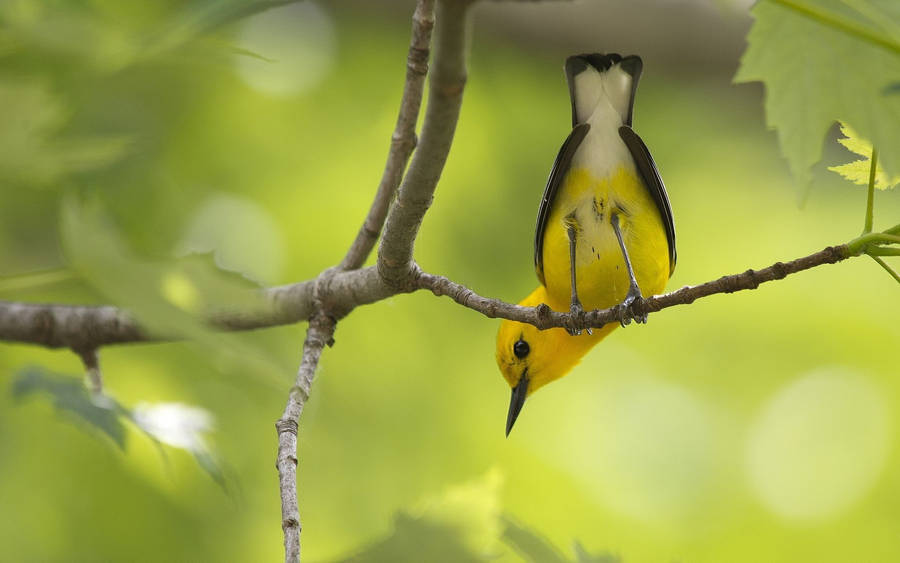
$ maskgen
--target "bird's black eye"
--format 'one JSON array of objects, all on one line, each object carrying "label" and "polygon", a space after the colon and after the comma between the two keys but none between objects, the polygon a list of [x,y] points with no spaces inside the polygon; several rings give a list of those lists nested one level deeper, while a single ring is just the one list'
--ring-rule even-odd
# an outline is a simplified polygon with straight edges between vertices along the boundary
[{"label": "bird's black eye", "polygon": [[522,359],[528,355],[530,351],[530,347],[528,343],[521,339],[516,341],[513,348],[513,352],[517,358]]}]

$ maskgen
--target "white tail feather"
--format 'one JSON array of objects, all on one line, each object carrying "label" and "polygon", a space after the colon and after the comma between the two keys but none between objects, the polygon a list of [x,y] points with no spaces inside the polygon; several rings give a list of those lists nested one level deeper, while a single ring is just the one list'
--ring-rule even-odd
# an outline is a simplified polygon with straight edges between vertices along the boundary
[{"label": "white tail feather", "polygon": [[[616,63],[607,70],[602,72],[590,65],[574,77],[574,105],[576,121],[580,123],[588,121],[590,117],[602,104],[610,106],[620,116],[622,124],[627,121],[631,103],[633,77],[621,68],[620,63]],[[600,109],[607,110],[606,106]]]}]

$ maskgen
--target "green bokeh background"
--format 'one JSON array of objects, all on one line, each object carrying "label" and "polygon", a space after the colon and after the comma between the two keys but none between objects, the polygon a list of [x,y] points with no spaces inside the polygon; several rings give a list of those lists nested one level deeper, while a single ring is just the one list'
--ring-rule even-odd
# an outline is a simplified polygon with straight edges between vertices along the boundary
[{"label": "green bokeh background", "polygon": [[[591,552],[610,551],[628,562],[893,561],[900,559],[900,460],[896,454],[900,421],[900,325],[896,283],[869,260],[860,259],[803,273],[749,292],[709,298],[653,316],[649,324],[616,331],[565,379],[531,398],[509,439],[503,433],[509,391],[493,364],[495,321],[426,293],[399,296],[358,310],[338,325],[335,348],[327,350],[301,424],[299,472],[304,558],[316,562],[345,557],[391,534],[396,515],[459,484],[488,479],[499,495],[497,510],[536,531],[568,554],[576,538]],[[272,285],[309,278],[340,260],[365,214],[382,169],[402,87],[411,11],[342,3],[318,7],[334,27],[331,56],[313,87],[286,95],[267,93],[241,77],[234,61],[309,71],[304,55],[267,61],[239,54],[243,21],[197,35],[216,3],[22,2],[0,6],[0,150],[0,277],[66,267],[80,241],[61,239],[61,208],[76,199],[101,209],[123,248],[143,261],[160,261],[182,250],[191,232],[220,224],[219,262]],[[300,356],[303,325],[229,336],[214,342],[117,346],[101,350],[107,390],[123,404],[182,402],[207,408],[217,419],[213,443],[231,486],[226,494],[187,453],[168,447],[166,460],[143,434],[131,430],[124,452],[97,432],[58,413],[46,396],[16,401],[10,391],[17,373],[31,365],[80,379],[82,368],[74,353],[0,344],[0,462],[0,558],[18,561],[272,561],[282,556],[274,429]],[[707,66],[646,57],[634,118],[666,181],[677,222],[679,260],[670,288],[797,257],[854,237],[861,229],[865,192],[820,169],[808,194],[795,186],[764,122],[761,87],[730,85],[735,65]],[[418,263],[487,295],[517,302],[536,284],[531,265],[533,219],[549,168],[568,127],[569,107],[560,63],[573,49],[561,42],[516,42],[476,19],[464,105],[450,158],[416,244]],[[53,284],[0,285],[7,300],[103,303],[110,299],[82,269]],[[876,226],[897,223],[900,199],[891,191],[876,194]],[[507,544],[486,539],[479,547],[503,561],[522,560]],[[853,159],[830,138],[825,149],[829,165]],[[634,51],[645,42],[658,50],[658,38],[637,35]],[[437,560],[410,547],[408,561]]]}]

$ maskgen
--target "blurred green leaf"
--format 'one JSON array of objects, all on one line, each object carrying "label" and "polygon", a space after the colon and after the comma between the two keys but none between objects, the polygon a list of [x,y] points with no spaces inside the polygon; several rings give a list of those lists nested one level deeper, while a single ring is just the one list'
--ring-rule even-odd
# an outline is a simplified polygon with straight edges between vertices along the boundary
[{"label": "blurred green leaf", "polygon": [[101,71],[116,70],[132,61],[137,48],[137,34],[132,22],[111,13],[104,13],[104,3],[48,2],[21,1],[0,3],[0,20],[3,24],[5,42],[8,50],[79,62],[87,66],[84,70]]},{"label": "blurred green leaf", "polygon": [[439,495],[424,499],[409,511],[396,514],[393,533],[386,539],[376,542],[355,555],[340,561],[350,563],[367,563],[424,560],[439,563],[463,563],[488,561],[497,549],[501,530],[499,497],[502,477],[498,470],[491,470],[481,479],[453,487]]},{"label": "blurred green leaf", "polygon": [[97,201],[85,204],[78,201],[75,196],[69,195],[62,202],[61,230],[63,247],[72,267],[87,281],[114,303],[125,308],[139,320],[151,334],[194,341],[203,345],[220,356],[226,354],[252,368],[248,370],[252,375],[263,376],[273,382],[282,382],[291,371],[272,362],[266,353],[248,344],[237,335],[224,334],[207,324],[203,317],[224,308],[250,312],[264,310],[267,305],[260,293],[251,289],[256,286],[242,275],[217,269],[210,256],[190,256],[183,259],[153,262],[139,259],[129,251]]},{"label": "blurred green leaf", "polygon": [[581,543],[575,540],[574,549],[576,557],[576,563],[618,563],[622,560],[614,555],[608,553],[592,554],[588,553],[581,544]]},{"label": "blurred green leaf", "polygon": [[[811,167],[821,159],[823,138],[836,119],[852,123],[879,148],[886,171],[890,174],[900,173],[900,98],[889,89],[900,75],[900,54],[771,0],[762,0],[753,9],[755,22],[748,36],[748,45],[735,80],[739,82],[762,81],[766,88],[766,113],[768,125],[777,130],[782,153],[786,157],[795,176],[805,186],[811,181]],[[866,15],[838,0],[821,0],[814,5],[858,27],[882,34]],[[894,0],[872,0],[865,5],[881,15],[881,27],[893,30],[900,26],[900,4]]]},{"label": "blurred green leaf", "polygon": [[[511,518],[500,514],[500,489],[503,480],[499,470],[491,470],[483,478],[451,488],[439,495],[424,499],[409,510],[396,515],[392,534],[385,539],[376,542],[351,557],[338,560],[344,563],[374,563],[403,561],[456,562],[462,563],[492,561],[503,551],[505,543],[527,561],[537,563],[572,563],[563,553],[538,533],[518,523]],[[620,559],[608,554],[590,555],[579,543],[575,542],[575,563],[617,563]]]},{"label": "blurred green leaf", "polygon": [[90,283],[116,303],[127,308],[152,332],[174,337],[203,340],[215,332],[201,320],[201,315],[219,307],[227,307],[251,311],[266,306],[258,292],[254,291],[258,286],[240,274],[219,269],[211,255],[191,255],[182,259],[154,262],[139,260],[126,248],[117,231],[103,213],[98,203],[82,204],[74,197],[66,197],[63,202],[61,230],[64,248],[73,267]]},{"label": "blurred green leaf", "polygon": [[230,492],[229,483],[220,460],[210,451],[205,449],[192,452],[198,464],[226,494]]},{"label": "blurred green leaf", "polygon": [[0,294],[9,292],[13,292],[23,290],[32,290],[43,287],[54,285],[72,279],[73,275],[70,270],[63,268],[9,275],[0,276]]},{"label": "blurred green leaf", "polygon": [[191,280],[180,277],[180,273],[161,265],[137,260],[125,247],[119,235],[96,203],[84,205],[71,196],[64,199],[61,214],[61,230],[63,246],[70,263],[83,277],[115,303],[128,309],[153,334],[170,335],[174,337],[201,339],[211,331],[185,308],[199,308],[200,292]]},{"label": "blurred green leaf", "polygon": [[129,413],[129,419],[141,430],[156,443],[168,445],[191,453],[198,464],[225,492],[229,492],[228,484],[222,464],[218,457],[207,445],[206,435],[213,430],[214,422],[212,414],[205,409],[192,405],[180,403],[139,403]]},{"label": "blurred green leaf", "polygon": [[435,563],[476,563],[488,561],[487,557],[473,552],[466,544],[457,528],[443,524],[431,522],[426,518],[418,518],[403,514],[398,514],[395,519],[393,532],[391,536],[366,548],[359,553],[350,557],[338,560],[343,563],[395,563],[401,561],[427,561]]},{"label": "blurred green leaf", "polygon": [[271,9],[299,2],[301,0],[262,0],[254,2],[248,2],[241,0],[197,2],[190,3],[178,14],[174,16],[164,30],[154,37],[146,49],[145,56],[154,56],[166,51],[171,51],[189,42],[229,24]]},{"label": "blurred green leaf", "polygon": [[161,3],[156,11],[141,7],[132,12],[110,2],[77,3],[73,2],[42,3],[25,1],[0,3],[0,20],[4,25],[0,38],[0,52],[26,52],[41,53],[70,61],[74,59],[91,71],[102,73],[117,72],[138,63],[169,57],[177,53],[180,60],[190,51],[202,58],[214,59],[218,54],[229,55],[229,47],[212,36],[223,27],[263,11],[299,1],[295,0],[267,0],[248,2],[239,0],[219,1],[196,0],[188,3],[176,3],[171,7]]},{"label": "blurred green leaf", "polygon": [[99,399],[91,395],[81,379],[71,376],[54,374],[38,367],[29,367],[18,372],[15,376],[12,388],[13,397],[20,400],[33,395],[43,395],[51,400],[57,410],[75,421],[106,435],[120,448],[124,450],[126,445],[126,431],[121,419],[123,411],[122,407],[112,398],[105,396]]},{"label": "blurred green leaf", "polygon": [[70,174],[84,172],[103,167],[121,158],[128,150],[131,141],[123,137],[60,137],[60,131],[68,118],[68,112],[62,101],[51,93],[48,87],[36,81],[25,81],[2,78],[0,85],[0,180],[19,186],[53,186]]},{"label": "blurred green leaf", "polygon": [[[842,165],[828,167],[829,170],[837,173],[853,183],[864,185],[868,185],[871,168],[871,158],[873,151],[873,145],[867,140],[862,138],[846,123],[841,122],[841,132],[846,136],[838,141],[848,149],[848,150],[864,158]],[[900,174],[889,177],[879,161],[876,167],[874,187],[883,190],[893,187],[900,182]]]},{"label": "blurred green leaf", "polygon": [[[506,527],[503,536],[503,540],[528,562],[535,563],[572,563],[567,557],[544,537],[534,530],[520,524],[507,515],[503,520]],[[575,555],[574,563],[617,563],[621,561],[618,557],[608,553],[591,554],[584,549],[580,542],[576,540],[573,547]]]},{"label": "blurred green leaf", "polygon": [[505,530],[503,534],[504,541],[508,544],[527,561],[535,563],[570,563],[561,552],[544,538],[530,529],[519,524],[510,517],[504,518]]},{"label": "blurred green leaf", "polygon": [[[200,433],[211,431],[211,421],[197,428],[193,420],[197,415],[178,418],[177,413],[185,411],[202,414],[205,419],[209,416],[205,410],[190,406],[166,403],[138,405],[136,409],[130,411],[109,395],[92,395],[80,379],[74,376],[55,374],[39,367],[28,367],[17,372],[13,380],[12,393],[13,398],[20,401],[31,396],[43,396],[50,400],[58,411],[77,423],[109,437],[120,449],[125,450],[127,443],[127,430],[124,422],[129,421],[159,447],[160,456],[166,456],[162,443],[186,451],[192,454],[197,463],[226,493],[230,492],[229,485],[221,460],[200,437]],[[156,415],[154,424],[148,424],[148,412],[162,413],[162,417]]]}]

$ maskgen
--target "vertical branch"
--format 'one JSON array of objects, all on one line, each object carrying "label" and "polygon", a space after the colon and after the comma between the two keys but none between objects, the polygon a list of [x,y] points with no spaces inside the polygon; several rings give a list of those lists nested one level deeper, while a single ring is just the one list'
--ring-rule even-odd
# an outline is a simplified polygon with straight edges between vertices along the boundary
[{"label": "vertical branch", "polygon": [[276,465],[278,470],[282,509],[282,526],[284,535],[285,563],[300,563],[300,537],[301,527],[298,503],[297,486],[297,445],[299,421],[303,408],[310,395],[312,384],[321,354],[325,346],[333,343],[332,338],[336,323],[333,319],[320,311],[310,319],[304,344],[302,358],[295,384],[291,389],[283,415],[276,423],[278,438],[278,451]]},{"label": "vertical branch", "polygon": [[472,0],[438,0],[435,20],[434,56],[431,69],[429,97],[420,142],[398,192],[397,199],[388,216],[378,257],[378,273],[387,283],[396,286],[408,281],[414,273],[413,257],[413,245],[425,213],[432,203],[434,191],[448,156],[460,111],[466,78],[467,12]]},{"label": "vertical branch", "polygon": [[428,70],[429,47],[434,23],[434,0],[419,0],[413,16],[412,36],[408,53],[406,79],[396,126],[391,138],[391,144],[385,168],[373,202],[367,216],[356,237],[340,265],[340,269],[351,270],[360,268],[371,252],[384,224],[391,201],[401,180],[407,163],[416,144],[415,127],[417,122],[423,96],[425,77]]}]

